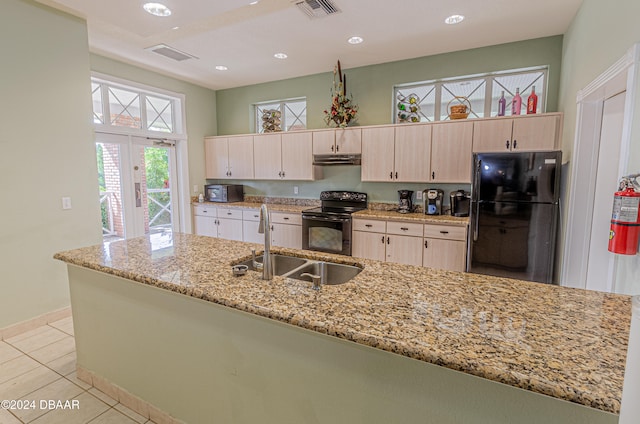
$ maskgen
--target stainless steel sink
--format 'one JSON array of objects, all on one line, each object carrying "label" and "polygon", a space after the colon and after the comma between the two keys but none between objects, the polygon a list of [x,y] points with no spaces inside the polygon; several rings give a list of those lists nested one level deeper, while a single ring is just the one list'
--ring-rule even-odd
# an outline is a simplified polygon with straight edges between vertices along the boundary
[{"label": "stainless steel sink", "polygon": [[[271,254],[273,266],[274,275],[282,276],[299,280],[312,282],[314,276],[320,276],[320,284],[334,285],[343,284],[355,277],[362,269],[355,266],[329,262],[318,261],[296,257],[277,254]],[[247,265],[249,270],[262,272],[261,268],[254,268],[252,259],[248,259],[238,265]],[[256,256],[256,262],[263,263],[263,255]]]},{"label": "stainless steel sink", "polygon": [[[336,285],[345,283],[353,278],[362,271],[362,269],[354,266],[327,262],[319,262],[313,261],[292,271],[292,272],[286,275],[286,277],[308,281],[312,281],[312,276],[320,276],[320,280],[321,284],[332,285]],[[309,275],[302,275],[304,274],[311,274]]]},{"label": "stainless steel sink", "polygon": [[[271,257],[272,258],[273,270],[274,275],[283,275],[307,263],[309,261],[306,259],[289,256],[280,255],[276,254],[272,254]],[[249,270],[260,271],[253,267],[253,261],[254,260],[250,259],[240,263],[242,265],[247,265],[249,268]],[[261,256],[256,257],[256,262],[261,263],[263,262],[263,257]]]}]

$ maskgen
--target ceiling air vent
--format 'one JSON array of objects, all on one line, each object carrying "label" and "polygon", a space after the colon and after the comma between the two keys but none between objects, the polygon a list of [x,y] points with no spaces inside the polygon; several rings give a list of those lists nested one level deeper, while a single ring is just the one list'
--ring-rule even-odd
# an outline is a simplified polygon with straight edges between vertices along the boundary
[{"label": "ceiling air vent", "polygon": [[183,61],[189,59],[199,59],[192,55],[180,51],[164,44],[159,44],[145,49],[164,56],[177,61]]},{"label": "ceiling air vent", "polygon": [[313,19],[322,17],[334,14],[341,12],[335,4],[330,0],[293,0],[293,3],[308,16]]}]

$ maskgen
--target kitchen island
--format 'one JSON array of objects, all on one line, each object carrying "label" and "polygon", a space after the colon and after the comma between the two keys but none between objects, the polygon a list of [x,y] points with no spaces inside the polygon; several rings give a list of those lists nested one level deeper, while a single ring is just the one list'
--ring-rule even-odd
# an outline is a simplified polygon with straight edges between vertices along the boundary
[{"label": "kitchen island", "polygon": [[451,272],[295,250],[272,249],[280,253],[363,266],[364,270],[348,283],[313,291],[309,282],[280,277],[265,282],[256,271],[234,278],[230,266],[248,258],[252,244],[177,233],[171,239],[158,244],[145,237],[58,253],[55,257],[68,263],[79,372],[115,386],[185,422],[361,423],[392,422],[476,423],[615,423],[619,412],[631,312],[629,297],[464,273]]}]

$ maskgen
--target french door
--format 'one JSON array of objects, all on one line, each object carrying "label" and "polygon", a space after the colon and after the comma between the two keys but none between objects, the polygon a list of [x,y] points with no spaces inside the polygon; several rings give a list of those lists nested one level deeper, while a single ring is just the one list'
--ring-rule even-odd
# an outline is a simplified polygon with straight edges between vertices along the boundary
[{"label": "french door", "polygon": [[96,144],[103,236],[105,242],[145,235],[149,235],[154,239],[170,238],[173,231],[177,231],[179,225],[175,147],[172,142],[154,140],[135,136],[103,133],[96,133]]}]

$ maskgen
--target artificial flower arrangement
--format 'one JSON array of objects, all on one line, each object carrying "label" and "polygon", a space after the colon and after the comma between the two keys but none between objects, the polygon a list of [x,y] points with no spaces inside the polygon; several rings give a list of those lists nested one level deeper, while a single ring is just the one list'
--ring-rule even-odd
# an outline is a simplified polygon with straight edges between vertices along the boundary
[{"label": "artificial flower arrangement", "polygon": [[[342,128],[347,127],[350,122],[355,120],[358,110],[358,106],[352,103],[352,98],[346,96],[346,75],[343,75],[341,69],[340,61],[339,60],[334,68],[333,86],[331,90],[332,98],[332,104],[330,110],[324,110],[325,115],[324,119],[327,125],[330,126],[334,125]],[[338,81],[336,80],[336,76],[338,77]]]}]

